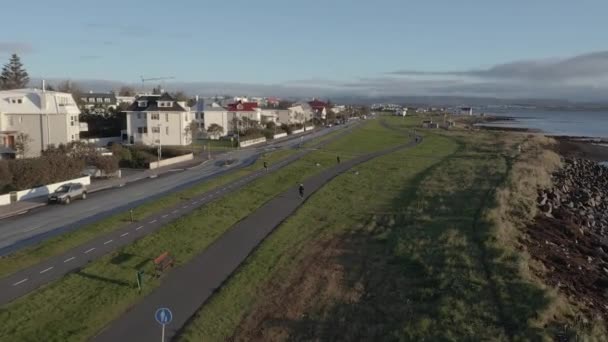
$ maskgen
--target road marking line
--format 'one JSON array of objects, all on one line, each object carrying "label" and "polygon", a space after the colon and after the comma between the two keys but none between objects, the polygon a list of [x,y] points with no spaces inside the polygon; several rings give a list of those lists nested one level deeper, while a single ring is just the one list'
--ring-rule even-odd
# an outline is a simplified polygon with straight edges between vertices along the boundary
[{"label": "road marking line", "polygon": [[88,250],[83,253],[88,254],[90,252],[91,252],[97,248],[92,248]]},{"label": "road marking line", "polygon": [[148,223],[152,224],[158,221],[156,219],[151,221]]},{"label": "road marking line", "polygon": [[13,286],[16,286],[21,284],[27,281],[29,279],[27,278],[26,278],[22,280],[13,284]]},{"label": "road marking line", "polygon": [[178,212],[178,210],[174,210],[173,212],[172,210],[172,214],[174,214]]},{"label": "road marking line", "polygon": [[40,271],[40,274],[42,274],[53,269],[55,267],[50,267],[44,270]]},{"label": "road marking line", "polygon": [[189,207],[189,206],[190,205],[186,205],[181,208],[185,209]]},{"label": "road marking line", "polygon": [[104,245],[108,244],[112,242],[113,242],[112,238],[111,240],[109,240],[105,242],[104,241]]},{"label": "road marking line", "polygon": [[120,237],[123,237],[128,235],[130,233],[128,232],[121,234]]},{"label": "road marking line", "polygon": [[135,229],[135,230],[139,230],[143,228],[143,226],[140,226]]},{"label": "road marking line", "polygon": [[162,214],[161,218],[165,218],[169,215],[167,214],[163,215]]},{"label": "road marking line", "polygon": [[69,258],[65,260],[64,259],[64,263],[66,263],[70,261],[75,259],[75,257],[70,257],[72,258]]}]

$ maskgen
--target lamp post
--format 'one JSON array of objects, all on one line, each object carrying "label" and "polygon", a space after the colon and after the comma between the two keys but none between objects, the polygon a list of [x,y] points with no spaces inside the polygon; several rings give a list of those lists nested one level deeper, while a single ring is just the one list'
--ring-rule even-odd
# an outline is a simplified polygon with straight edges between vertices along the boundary
[{"label": "lamp post", "polygon": [[[162,156],[162,152],[161,135],[162,135],[161,128],[161,123],[160,123],[157,125],[158,129],[158,162],[160,167],[160,163]],[[159,121],[160,119],[160,113],[159,115]]]}]

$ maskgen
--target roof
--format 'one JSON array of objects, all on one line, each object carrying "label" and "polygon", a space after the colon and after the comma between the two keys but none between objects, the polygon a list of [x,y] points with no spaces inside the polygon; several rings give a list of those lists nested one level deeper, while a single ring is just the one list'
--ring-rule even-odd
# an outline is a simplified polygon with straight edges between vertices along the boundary
[{"label": "roof", "polygon": [[[166,112],[170,111],[177,112],[183,112],[188,111],[180,105],[177,100],[167,93],[160,95],[150,95],[140,96],[136,101],[132,103],[126,111],[137,112],[149,112],[153,111]],[[159,101],[172,101],[172,107],[159,107],[158,104]],[[147,107],[140,107],[138,103],[142,101],[147,101]]]},{"label": "roof", "polygon": [[203,111],[206,112],[223,112],[227,111],[226,108],[215,106],[209,105],[205,105]]},{"label": "roof", "polygon": [[54,91],[43,91],[39,89],[23,88],[25,89],[19,89],[0,91],[0,112],[8,114],[34,114],[38,115],[43,114],[62,114],[77,115],[80,113],[71,93],[67,93]]},{"label": "roof", "polygon": [[229,104],[227,109],[230,111],[253,111],[258,107],[258,103],[256,102],[245,102],[237,101],[237,102]]},{"label": "roof", "polygon": [[313,109],[318,110],[323,110],[321,109],[326,108],[329,106],[328,103],[318,100],[314,99],[316,100],[310,101],[308,103]]},{"label": "roof", "polygon": [[96,97],[105,98],[111,98],[115,99],[116,97],[117,96],[113,93],[95,93],[91,92],[89,93],[85,93],[81,94],[81,97],[93,97],[98,98]]}]

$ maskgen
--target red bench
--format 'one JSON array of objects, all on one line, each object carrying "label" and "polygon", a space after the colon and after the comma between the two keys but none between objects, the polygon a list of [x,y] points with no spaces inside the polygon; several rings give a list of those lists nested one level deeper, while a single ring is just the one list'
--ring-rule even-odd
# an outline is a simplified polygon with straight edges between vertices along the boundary
[{"label": "red bench", "polygon": [[174,258],[171,256],[169,252],[164,252],[156,258],[153,261],[155,265],[156,275],[158,277],[161,275],[164,270],[168,268],[173,266],[174,262]]}]

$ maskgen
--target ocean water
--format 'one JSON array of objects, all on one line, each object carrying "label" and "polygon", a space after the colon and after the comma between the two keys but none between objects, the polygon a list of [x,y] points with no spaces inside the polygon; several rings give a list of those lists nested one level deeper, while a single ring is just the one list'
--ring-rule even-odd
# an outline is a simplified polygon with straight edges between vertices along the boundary
[{"label": "ocean water", "polygon": [[527,128],[539,130],[548,135],[602,138],[608,139],[608,112],[598,111],[557,111],[535,110],[518,110],[489,114],[492,115],[510,117],[516,119],[511,121],[501,121],[489,123],[488,126],[509,127]]}]

